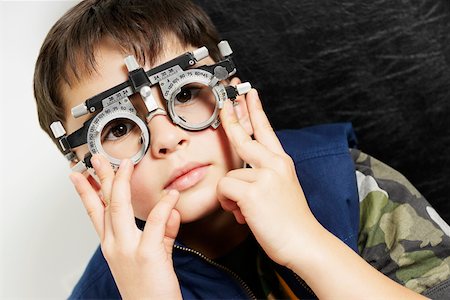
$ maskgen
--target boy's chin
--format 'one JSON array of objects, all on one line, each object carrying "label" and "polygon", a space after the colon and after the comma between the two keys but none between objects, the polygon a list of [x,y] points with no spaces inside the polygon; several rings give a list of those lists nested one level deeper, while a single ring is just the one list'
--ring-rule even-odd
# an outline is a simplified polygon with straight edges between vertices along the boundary
[{"label": "boy's chin", "polygon": [[219,204],[216,208],[209,210],[190,212],[181,213],[181,224],[187,224],[196,222],[200,221],[204,219],[208,216],[219,210],[219,209],[223,211],[220,207],[220,205]]},{"label": "boy's chin", "polygon": [[220,204],[217,199],[216,191],[209,189],[204,189],[189,193],[182,193],[178,203],[177,202],[176,208],[179,212],[181,217],[181,223],[189,223],[201,220],[207,216],[221,208],[220,208]]}]

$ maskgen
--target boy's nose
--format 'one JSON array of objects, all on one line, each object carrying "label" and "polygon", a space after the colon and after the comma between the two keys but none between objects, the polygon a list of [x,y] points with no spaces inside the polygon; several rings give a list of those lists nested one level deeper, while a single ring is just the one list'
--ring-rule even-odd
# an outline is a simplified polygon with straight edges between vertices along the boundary
[{"label": "boy's nose", "polygon": [[150,150],[153,156],[157,158],[162,158],[170,154],[187,146],[189,142],[189,134],[184,130],[175,124],[171,121],[169,116],[165,115],[158,115],[154,117],[148,124],[150,132]]}]

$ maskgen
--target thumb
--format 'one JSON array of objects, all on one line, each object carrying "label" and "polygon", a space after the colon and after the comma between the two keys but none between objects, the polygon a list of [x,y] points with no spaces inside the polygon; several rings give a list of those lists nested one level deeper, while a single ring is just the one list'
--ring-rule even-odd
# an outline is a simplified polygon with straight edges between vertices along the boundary
[{"label": "thumb", "polygon": [[174,208],[179,198],[179,192],[175,190],[171,190],[162,196],[161,200],[157,203],[151,211],[147,219],[142,238],[142,243],[152,247],[163,242],[166,235],[166,227],[167,229],[167,234],[174,238],[178,232],[180,221],[179,213]]},{"label": "thumb", "polygon": [[180,213],[175,209],[172,209],[168,220],[166,226],[165,236],[171,239],[175,239],[178,233],[180,227],[181,219]]}]

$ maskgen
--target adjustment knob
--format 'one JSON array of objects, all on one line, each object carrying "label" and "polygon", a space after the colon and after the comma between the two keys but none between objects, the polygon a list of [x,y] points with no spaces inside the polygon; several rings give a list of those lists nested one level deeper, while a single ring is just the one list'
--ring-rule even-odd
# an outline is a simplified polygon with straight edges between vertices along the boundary
[{"label": "adjustment knob", "polygon": [[204,46],[202,47],[197,49],[192,52],[192,56],[193,55],[195,60],[198,61],[207,57],[208,57],[209,53],[208,49]]},{"label": "adjustment knob", "polygon": [[59,138],[65,135],[66,133],[66,132],[61,122],[59,121],[54,121],[50,126],[50,128],[55,138]]},{"label": "adjustment knob", "polygon": [[77,118],[84,115],[88,113],[88,110],[85,104],[86,103],[82,103],[82,104],[76,106],[71,109],[72,116],[75,118]]},{"label": "adjustment knob", "polygon": [[133,55],[128,55],[124,60],[125,64],[127,68],[128,72],[131,72],[140,68],[140,67],[135,58]]},{"label": "adjustment knob", "polygon": [[250,83],[248,82],[244,82],[246,83],[243,83],[236,85],[236,90],[239,96],[240,95],[245,94],[249,92],[251,89],[252,88]]},{"label": "adjustment knob", "polygon": [[223,40],[218,45],[219,50],[222,56],[222,57],[226,57],[231,55],[233,52],[228,42],[229,41]]}]

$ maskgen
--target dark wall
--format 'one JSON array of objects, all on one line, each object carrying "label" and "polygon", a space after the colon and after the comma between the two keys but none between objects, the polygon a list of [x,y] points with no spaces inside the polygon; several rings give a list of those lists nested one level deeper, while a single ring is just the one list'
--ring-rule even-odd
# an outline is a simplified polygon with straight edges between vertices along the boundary
[{"label": "dark wall", "polygon": [[358,136],[360,149],[392,166],[404,174],[434,206],[446,221],[450,223],[450,116],[450,7],[450,0],[427,1],[399,0],[382,1],[364,0],[331,1],[327,0],[254,0],[247,1],[227,0],[196,0],[209,14],[224,38],[228,40],[233,48],[241,77],[259,90],[267,112],[275,129],[302,127],[315,124],[342,121],[352,121]]}]

